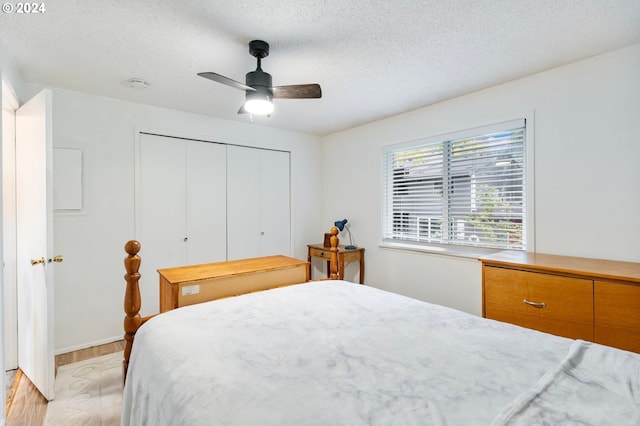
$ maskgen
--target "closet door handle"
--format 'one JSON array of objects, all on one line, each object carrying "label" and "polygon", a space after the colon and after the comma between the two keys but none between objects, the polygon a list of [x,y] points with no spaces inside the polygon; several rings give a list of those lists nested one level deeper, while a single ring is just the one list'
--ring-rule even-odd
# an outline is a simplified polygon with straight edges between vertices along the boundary
[{"label": "closet door handle", "polygon": [[523,299],[523,303],[540,309],[546,307],[546,303],[544,302],[538,302],[528,301],[527,299]]}]

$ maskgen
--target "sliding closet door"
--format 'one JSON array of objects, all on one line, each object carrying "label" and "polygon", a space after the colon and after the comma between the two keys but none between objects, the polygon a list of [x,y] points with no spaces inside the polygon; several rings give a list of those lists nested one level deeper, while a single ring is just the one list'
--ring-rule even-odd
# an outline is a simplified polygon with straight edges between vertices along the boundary
[{"label": "sliding closet door", "polygon": [[139,185],[137,189],[136,237],[141,243],[141,288],[143,304],[143,316],[159,312],[158,268],[186,265],[186,252],[183,241],[186,231],[186,150],[183,142],[174,138],[153,135],[141,134],[139,152]]},{"label": "sliding closet door", "polygon": [[187,251],[186,255],[188,264],[196,264],[217,262],[226,260],[226,145],[220,144],[195,141],[187,141],[187,157],[186,178],[187,192],[186,225]]},{"label": "sliding closet door", "polygon": [[289,177],[289,153],[285,152],[234,146],[228,146],[227,153],[227,250],[229,260],[279,254],[290,255],[290,200]]},{"label": "sliding closet door", "polygon": [[159,296],[157,269],[184,265],[222,261],[226,260],[226,145],[147,134],[141,134],[138,155],[138,173],[136,221],[136,238],[140,241],[142,262],[140,270],[144,284],[141,288],[143,304],[143,315],[157,313]]},{"label": "sliding closet door", "polygon": [[262,231],[260,218],[261,204],[260,175],[260,150],[256,149],[234,146],[228,146],[227,151],[227,250],[228,260],[257,257],[261,256],[260,235]]},{"label": "sliding closet door", "polygon": [[261,215],[262,227],[265,232],[261,236],[262,255],[281,254],[290,256],[291,248],[290,225],[290,156],[288,152],[261,150]]}]

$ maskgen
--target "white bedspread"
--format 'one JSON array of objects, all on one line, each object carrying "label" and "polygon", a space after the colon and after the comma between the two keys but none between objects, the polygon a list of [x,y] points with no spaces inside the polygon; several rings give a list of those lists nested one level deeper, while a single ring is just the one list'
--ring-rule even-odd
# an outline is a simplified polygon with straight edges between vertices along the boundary
[{"label": "white bedspread", "polygon": [[287,287],[178,309],[158,316],[146,323],[136,334],[123,400],[122,425],[442,425],[549,425],[572,424],[613,425],[640,425],[640,355],[541,333],[493,321],[364,286],[340,281],[325,281]]}]

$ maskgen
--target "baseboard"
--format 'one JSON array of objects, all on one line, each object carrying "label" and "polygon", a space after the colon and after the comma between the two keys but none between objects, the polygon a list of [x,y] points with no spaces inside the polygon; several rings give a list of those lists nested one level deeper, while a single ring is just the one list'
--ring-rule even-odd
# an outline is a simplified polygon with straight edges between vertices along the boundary
[{"label": "baseboard", "polygon": [[123,335],[119,335],[117,336],[103,339],[91,342],[89,342],[74,346],[64,348],[60,348],[55,351],[55,356],[71,352],[89,348],[118,341],[123,340]]}]

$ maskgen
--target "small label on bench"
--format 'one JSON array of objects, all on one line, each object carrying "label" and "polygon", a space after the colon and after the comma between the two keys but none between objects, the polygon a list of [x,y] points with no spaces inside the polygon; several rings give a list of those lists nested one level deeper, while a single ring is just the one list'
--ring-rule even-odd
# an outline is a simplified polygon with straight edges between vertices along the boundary
[{"label": "small label on bench", "polygon": [[198,285],[190,285],[188,286],[183,286],[182,289],[182,296],[193,295],[198,294],[200,291],[200,286]]}]

